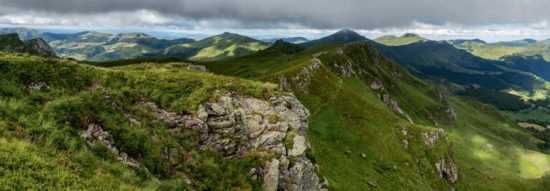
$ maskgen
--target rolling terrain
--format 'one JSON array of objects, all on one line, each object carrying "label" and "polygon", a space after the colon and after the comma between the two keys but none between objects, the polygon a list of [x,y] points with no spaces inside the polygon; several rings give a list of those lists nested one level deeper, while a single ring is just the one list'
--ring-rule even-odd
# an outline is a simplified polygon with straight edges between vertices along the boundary
[{"label": "rolling terrain", "polygon": [[[550,130],[544,128],[550,124],[550,107],[545,96],[550,87],[543,72],[546,62],[542,57],[510,56],[501,61],[481,58],[451,44],[456,42],[432,41],[410,34],[399,37],[386,37],[372,41],[349,29],[345,29],[327,37],[299,44],[277,40],[270,45],[241,35],[226,33],[198,41],[176,40],[169,42],[138,33],[114,35],[93,32],[56,36],[40,36],[50,42],[85,48],[76,52],[94,52],[86,49],[110,40],[113,44],[103,44],[98,47],[126,45],[113,49],[112,57],[102,62],[85,62],[53,57],[39,57],[37,52],[26,51],[24,42],[12,34],[9,41],[16,43],[0,55],[0,141],[4,146],[0,151],[0,189],[151,190],[445,190],[547,190],[550,186]],[[166,52],[146,58],[124,52],[129,44],[137,44],[141,47],[164,46]],[[521,42],[514,42],[501,46],[531,46]],[[131,59],[117,60],[127,55]]]},{"label": "rolling terrain", "polygon": [[[548,156],[541,152],[541,140],[519,126],[509,115],[519,116],[518,113],[503,111],[490,104],[485,104],[455,92],[456,85],[436,83],[425,76],[419,76],[428,81],[418,79],[402,68],[401,64],[419,75],[411,66],[433,68],[448,67],[447,71],[460,70],[480,72],[482,78],[492,78],[503,81],[503,86],[520,89],[529,87],[522,82],[506,81],[502,75],[491,76],[490,72],[501,73],[500,63],[475,57],[466,52],[441,43],[434,45],[448,47],[449,53],[435,52],[441,48],[433,48],[431,42],[412,44],[418,50],[405,55],[400,55],[405,51],[393,54],[384,48],[392,48],[366,41],[343,45],[339,42],[315,47],[291,55],[277,54],[257,54],[234,59],[201,63],[215,73],[278,83],[284,89],[294,92],[303,103],[312,111],[309,134],[315,159],[318,163],[320,175],[327,177],[333,190],[362,190],[366,189],[397,190],[445,190],[453,187],[459,190],[543,190],[547,177],[542,178],[549,170]],[[442,157],[456,164],[458,175],[456,181],[451,171],[438,175],[434,165]],[[444,132],[446,138],[434,149],[425,140],[436,132]],[[467,86],[469,77],[453,81]],[[446,79],[451,76],[439,75],[439,79]],[[525,79],[537,79],[528,74]],[[473,82],[479,85],[484,79]],[[400,61],[393,56],[403,56]],[[408,59],[412,62],[399,63]],[[417,173],[426,171],[435,173]],[[392,60],[386,59],[387,54]]]}]

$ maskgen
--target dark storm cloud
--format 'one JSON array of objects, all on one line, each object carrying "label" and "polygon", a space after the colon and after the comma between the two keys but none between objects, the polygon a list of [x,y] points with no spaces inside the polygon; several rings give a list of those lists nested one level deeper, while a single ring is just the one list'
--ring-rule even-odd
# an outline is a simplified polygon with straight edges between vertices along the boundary
[{"label": "dark storm cloud", "polygon": [[260,23],[292,23],[314,28],[336,28],[343,27],[366,28],[400,27],[415,21],[437,25],[442,25],[448,23],[469,26],[496,24],[524,24],[540,22],[550,20],[550,12],[546,10],[550,5],[550,1],[546,0],[0,0],[0,7],[18,9],[22,12],[28,11],[58,14],[94,14],[121,11],[151,10],[168,17],[200,20],[223,19],[235,20],[245,25],[252,24],[256,26]]}]

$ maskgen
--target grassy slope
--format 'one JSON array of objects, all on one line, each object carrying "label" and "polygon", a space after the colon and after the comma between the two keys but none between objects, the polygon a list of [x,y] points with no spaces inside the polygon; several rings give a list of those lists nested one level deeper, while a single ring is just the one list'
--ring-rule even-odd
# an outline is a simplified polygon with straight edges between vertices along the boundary
[{"label": "grassy slope", "polygon": [[544,60],[550,61],[550,46],[548,41],[541,41],[531,44],[527,44],[523,46],[507,46],[504,44],[499,43],[489,44],[470,43],[466,43],[458,45],[454,45],[458,48],[464,49],[477,56],[488,59],[497,60],[501,59],[502,57],[509,56],[516,54],[524,55],[528,56],[539,55],[543,56]]},{"label": "grassy slope", "polygon": [[[248,169],[259,164],[259,157],[252,154],[241,159],[228,161],[213,153],[196,150],[192,143],[196,138],[194,133],[185,130],[180,133],[171,133],[163,122],[156,120],[152,111],[140,106],[140,102],[153,102],[167,110],[183,113],[193,112],[198,104],[215,95],[211,91],[224,90],[264,98],[272,96],[276,85],[219,76],[187,70],[185,63],[143,64],[106,69],[86,66],[68,60],[48,59],[24,55],[0,53],[0,109],[0,142],[2,146],[0,154],[0,188],[11,189],[38,186],[42,189],[51,189],[56,190],[60,188],[102,190],[172,190],[192,187],[199,190],[213,190],[220,189],[245,190],[258,189],[259,183],[247,177]],[[112,135],[118,148],[141,163],[139,168],[131,168],[118,161],[114,155],[98,142],[90,146],[77,134],[91,123],[98,124]],[[164,158],[165,150],[176,149],[175,162]],[[183,177],[189,178],[192,185],[186,184]],[[137,126],[131,119],[138,120]]]},{"label": "grassy slope", "polygon": [[238,57],[251,54],[259,50],[266,48],[269,44],[264,42],[254,39],[236,34],[228,33],[214,36],[195,42],[187,44],[178,45],[171,47],[166,50],[167,55],[178,56],[185,56],[192,60],[213,60],[234,57]]},{"label": "grassy slope", "polygon": [[[452,151],[456,157],[459,170],[459,182],[454,186],[461,190],[543,190],[540,177],[549,171],[547,156],[533,150],[537,140],[505,118],[495,109],[461,97],[446,96],[443,102],[438,99],[437,92],[441,91],[446,95],[445,91],[419,81],[405,72],[400,79],[386,78],[394,71],[399,69],[370,51],[362,52],[364,48],[348,48],[345,53],[354,57],[355,67],[365,68],[369,73],[344,79],[332,65],[334,63],[346,63],[333,50],[341,45],[333,45],[309,50],[295,55],[270,57],[263,55],[259,57],[252,56],[218,62],[204,63],[209,69],[217,73],[276,82],[278,76],[285,76],[289,79],[293,79],[307,66],[311,64],[311,55],[318,52],[329,51],[328,56],[322,59],[324,64],[311,78],[310,85],[304,88],[297,85],[300,81],[290,81],[291,86],[300,99],[312,112],[309,137],[313,147],[313,155],[318,163],[321,175],[328,179],[332,188],[336,190],[368,190],[373,188],[368,182],[374,183],[382,190],[446,190],[450,185],[434,176],[432,164],[422,160],[431,160],[444,153],[447,148],[443,143],[440,149],[427,150],[419,138],[419,132],[435,129],[429,114],[438,119],[445,117],[437,112],[438,107],[451,106],[457,113],[457,121],[453,123],[439,123],[439,127],[447,131],[453,146]],[[378,93],[367,87],[374,78],[383,79],[384,86],[389,88],[390,93],[411,116],[418,125],[413,125],[393,114],[378,97]],[[408,129],[411,149],[405,150],[401,145],[403,137],[401,132],[402,128]],[[390,68],[376,68],[377,63],[383,65],[390,65]],[[367,157],[362,159],[360,153],[365,153]]]},{"label": "grassy slope", "polygon": [[394,35],[389,35],[380,37],[373,40],[379,43],[382,44],[389,46],[398,46],[410,44],[421,41],[425,41],[426,39],[415,34],[406,34],[404,35],[399,37]]}]

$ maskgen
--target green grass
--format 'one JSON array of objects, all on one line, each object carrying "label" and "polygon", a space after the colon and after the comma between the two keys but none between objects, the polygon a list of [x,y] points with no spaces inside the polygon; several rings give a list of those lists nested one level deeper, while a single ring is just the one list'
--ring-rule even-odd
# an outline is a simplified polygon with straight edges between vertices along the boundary
[{"label": "green grass", "polygon": [[[152,102],[167,110],[180,113],[193,113],[199,104],[218,95],[216,91],[227,92],[267,99],[276,94],[277,85],[187,70],[187,63],[147,63],[109,68],[99,68],[68,60],[42,58],[25,55],[0,53],[0,140],[2,144],[0,155],[0,168],[2,188],[23,190],[43,187],[55,190],[62,188],[78,190],[188,190],[192,188],[199,190],[256,190],[260,189],[258,180],[252,180],[248,175],[249,168],[259,167],[264,156],[258,156],[253,152],[246,156],[235,160],[226,160],[216,153],[198,150],[194,144],[197,134],[190,130],[183,130],[178,133],[171,132],[164,122],[158,121],[151,110],[139,103]],[[130,167],[117,160],[114,155],[97,141],[92,145],[88,145],[79,135],[80,131],[85,130],[90,123],[98,124],[114,138],[116,147],[138,161],[141,165],[137,168]],[[167,150],[177,150],[176,154],[169,160],[165,157]],[[131,119],[139,120],[140,125],[133,124]],[[5,146],[6,139],[9,144]]]},{"label": "green grass", "polygon": [[398,46],[410,44],[422,41],[426,41],[427,39],[424,38],[415,34],[406,34],[404,35],[399,37],[394,35],[389,35],[376,38],[375,41],[382,44],[389,46]]},{"label": "green grass", "polygon": [[[544,176],[548,171],[548,156],[538,151],[536,144],[540,141],[516,125],[514,121],[491,106],[481,104],[468,98],[452,96],[444,87],[436,87],[431,83],[418,80],[400,67],[384,59],[370,47],[359,43],[344,47],[346,57],[340,56],[336,49],[342,45],[325,46],[288,56],[273,55],[269,56],[258,54],[236,59],[206,63],[202,63],[216,73],[274,82],[279,82],[279,76],[285,76],[293,91],[311,112],[308,136],[313,150],[308,154],[317,164],[320,175],[328,179],[331,190],[447,190],[454,187],[460,190],[544,190],[548,177]],[[452,184],[436,176],[433,164],[444,156],[454,156],[459,170],[458,183]],[[329,51],[320,57],[324,64],[308,77],[309,85],[304,87],[299,85],[305,80],[296,78],[306,66],[310,65],[313,53]],[[449,137],[448,142],[444,139],[432,149],[428,149],[420,137],[420,133],[433,131],[438,128],[444,129]],[[410,116],[416,124],[409,123],[386,106],[379,97],[382,92],[388,92]],[[352,77],[344,77],[334,63],[347,63],[350,59],[355,71],[363,71]],[[386,89],[374,91],[368,85],[375,79],[380,80]],[[449,108],[453,108],[457,114],[456,122],[444,111]],[[403,142],[405,138],[408,142],[408,148],[404,149]],[[403,130],[407,130],[407,136],[403,136]],[[368,157],[362,158],[363,153]],[[438,122],[436,128],[434,120]]]}]

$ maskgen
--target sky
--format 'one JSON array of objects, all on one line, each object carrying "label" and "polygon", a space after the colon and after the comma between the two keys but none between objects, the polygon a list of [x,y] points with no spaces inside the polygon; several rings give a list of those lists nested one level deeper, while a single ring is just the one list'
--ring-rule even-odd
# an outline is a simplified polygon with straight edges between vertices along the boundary
[{"label": "sky", "polygon": [[311,38],[317,38],[331,33],[342,28],[351,28],[370,38],[390,34],[400,34],[411,32],[436,40],[455,38],[478,38],[489,41],[529,38],[542,39],[550,38],[550,1],[546,0],[159,0],[0,0],[0,27],[27,27],[47,30],[68,31],[79,31],[83,30],[147,32],[165,36],[169,38],[186,37],[199,38],[228,31],[261,38],[300,36]]}]

